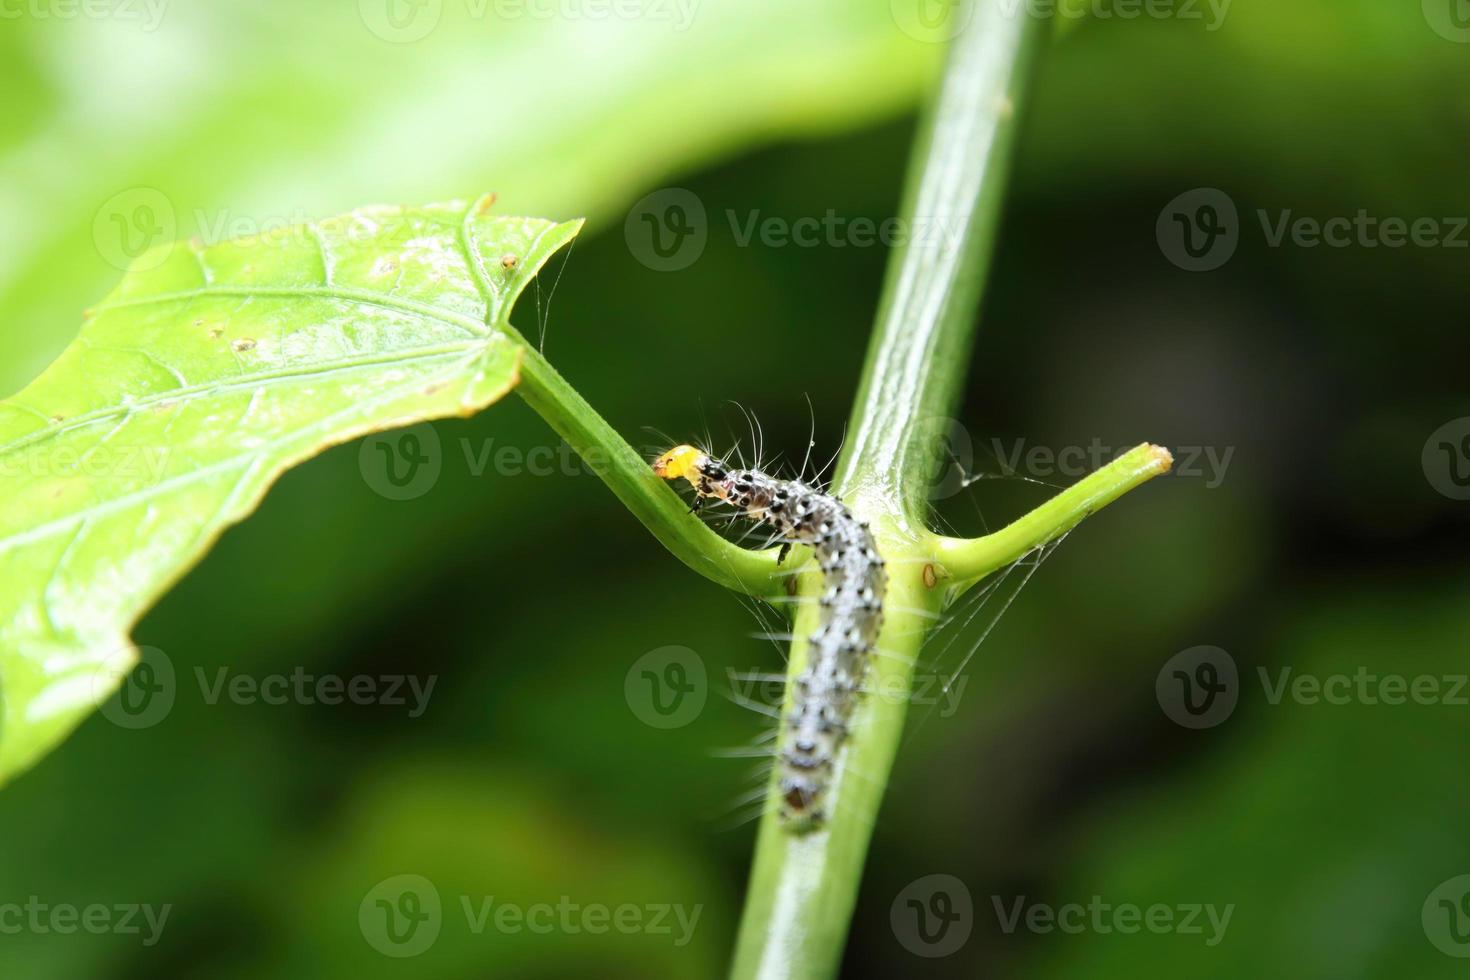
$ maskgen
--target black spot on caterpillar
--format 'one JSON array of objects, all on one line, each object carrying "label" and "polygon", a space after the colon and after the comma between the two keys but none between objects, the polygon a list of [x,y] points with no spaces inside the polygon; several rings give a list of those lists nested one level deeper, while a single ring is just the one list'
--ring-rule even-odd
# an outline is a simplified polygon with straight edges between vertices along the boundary
[{"label": "black spot on caterpillar", "polygon": [[871,531],[840,500],[797,481],[782,481],[755,469],[733,468],[692,446],[680,445],[663,454],[653,463],[655,474],[666,479],[687,479],[700,498],[715,498],[731,504],[748,520],[772,525],[787,542],[809,545],[824,576],[824,590],[819,602],[819,624],[810,637],[807,665],[795,680],[790,712],[782,718],[778,753],[780,816],[798,833],[818,827],[825,819],[822,800],[830,782],[838,751],[848,735],[851,718],[881,626],[887,575]]}]

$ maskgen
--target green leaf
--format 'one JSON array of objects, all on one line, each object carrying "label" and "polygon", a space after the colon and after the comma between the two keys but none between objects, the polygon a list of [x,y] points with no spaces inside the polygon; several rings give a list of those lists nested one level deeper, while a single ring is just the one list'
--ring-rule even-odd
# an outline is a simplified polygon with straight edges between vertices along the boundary
[{"label": "green leaf", "polygon": [[[935,69],[940,48],[899,31],[888,5],[830,0],[696,0],[636,2],[606,17],[500,16],[498,3],[361,0],[326,4],[220,0],[170,5],[155,33],[124,17],[89,17],[69,31],[56,17],[5,18],[0,35],[0,90],[8,94],[0,120],[0,323],[0,396],[13,393],[60,353],[81,303],[114,282],[127,249],[197,234],[209,242],[335,214],[369,200],[428,201],[498,189],[509,212],[587,215],[618,235],[628,204],[690,169],[770,143],[844,131],[908,111]],[[384,10],[438,21],[418,40],[381,36]]]},{"label": "green leaf", "polygon": [[226,527],[248,515],[281,472],[331,446],[368,433],[427,419],[470,414],[497,400],[518,382],[523,343],[507,322],[514,301],[547,258],[576,234],[581,223],[491,216],[488,197],[477,203],[358,210],[337,218],[209,247],[189,243],[161,246],[142,255],[57,361],[23,391],[0,404],[0,685],[0,782],[32,764],[110,695],[139,656],[126,634],[142,613],[205,552]]}]

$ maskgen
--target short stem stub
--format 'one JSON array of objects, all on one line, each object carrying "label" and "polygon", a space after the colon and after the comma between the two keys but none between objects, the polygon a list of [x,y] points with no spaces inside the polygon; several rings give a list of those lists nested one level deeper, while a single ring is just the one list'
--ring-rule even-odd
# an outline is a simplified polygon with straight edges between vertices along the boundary
[{"label": "short stem stub", "polygon": [[999,531],[974,539],[936,537],[936,556],[949,574],[962,588],[1008,564],[1066,532],[1089,515],[1136,487],[1171,468],[1172,456],[1166,448],[1147,443],[1137,446]]}]

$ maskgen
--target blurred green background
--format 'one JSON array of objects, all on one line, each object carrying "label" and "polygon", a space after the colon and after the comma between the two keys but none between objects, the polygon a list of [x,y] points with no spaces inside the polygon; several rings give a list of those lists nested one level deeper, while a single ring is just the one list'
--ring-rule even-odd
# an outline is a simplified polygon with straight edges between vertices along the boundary
[{"label": "blurred green background", "polygon": [[[1470,909],[1441,922],[1430,892],[1470,870],[1467,705],[1273,702],[1258,674],[1465,676],[1470,509],[1425,442],[1465,414],[1470,249],[1273,244],[1257,216],[1431,218],[1445,237],[1470,213],[1470,14],[1459,1],[1235,0],[1224,13],[1123,17],[1120,5],[1061,20],[1030,100],[957,442],[975,472],[1004,477],[994,450],[1161,444],[1214,451],[1114,506],[1067,538],[963,669],[966,685],[953,713],[915,707],[869,859],[843,975],[966,977],[1464,977]],[[723,828],[753,766],[712,755],[757,737],[763,720],[729,703],[727,670],[780,669],[749,608],[671,560],[580,466],[533,476],[514,461],[556,440],[514,397],[471,420],[435,423],[443,464],[433,488],[409,501],[380,496],[354,444],[292,472],[138,628],[135,639],[165,652],[181,679],[174,709],[155,727],[124,731],[100,715],[0,795],[0,903],[171,905],[161,939],[29,929],[0,933],[0,976],[8,978],[722,976],[739,912],[754,825]],[[158,0],[87,7],[31,0],[0,6],[0,388],[13,392],[54,356],[119,273],[118,215],[137,233],[220,238],[380,202],[417,203],[498,191],[505,211],[591,219],[582,239],[515,320],[633,443],[746,431],[732,398],[759,415],[770,445],[801,456],[813,407],[819,452],[838,447],[886,261],[883,247],[742,244],[730,220],[894,216],[918,108],[943,54],[904,3],[653,2],[636,17],[560,0],[538,4]],[[194,673],[435,677],[429,708],[207,703]],[[1002,914],[1024,903],[1234,906],[1223,936],[1006,928]],[[475,928],[461,906],[497,903],[699,907],[693,935]],[[378,883],[406,873],[431,880],[444,904],[439,938],[413,959],[382,956],[359,923],[360,907]],[[1169,658],[1199,644],[1224,648],[1240,670],[1235,712],[1207,730],[1175,724],[1154,688]],[[709,675],[705,709],[675,731],[645,725],[624,687],[638,658],[670,643],[692,648]],[[1238,249],[1211,272],[1181,270],[1155,229],[1178,196],[1216,187],[1238,208]],[[662,273],[640,261],[633,202],[669,185],[692,190],[707,213],[705,250],[688,268]],[[927,958],[900,922],[904,889],[933,873],[959,879],[973,908],[957,951]],[[944,518],[970,532],[1005,521],[1051,491],[998,477],[939,503]],[[933,649],[933,672],[957,671],[994,607]],[[699,381],[684,389],[649,381],[693,364]],[[137,188],[156,190],[165,207],[137,213]]]}]

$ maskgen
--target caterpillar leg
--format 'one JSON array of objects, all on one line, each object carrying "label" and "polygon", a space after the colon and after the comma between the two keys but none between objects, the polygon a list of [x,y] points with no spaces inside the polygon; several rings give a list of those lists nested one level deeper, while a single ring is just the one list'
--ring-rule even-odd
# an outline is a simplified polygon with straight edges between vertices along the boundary
[{"label": "caterpillar leg", "polygon": [[789,554],[792,547],[792,542],[784,542],[779,549],[776,561],[778,565],[781,565]]}]

